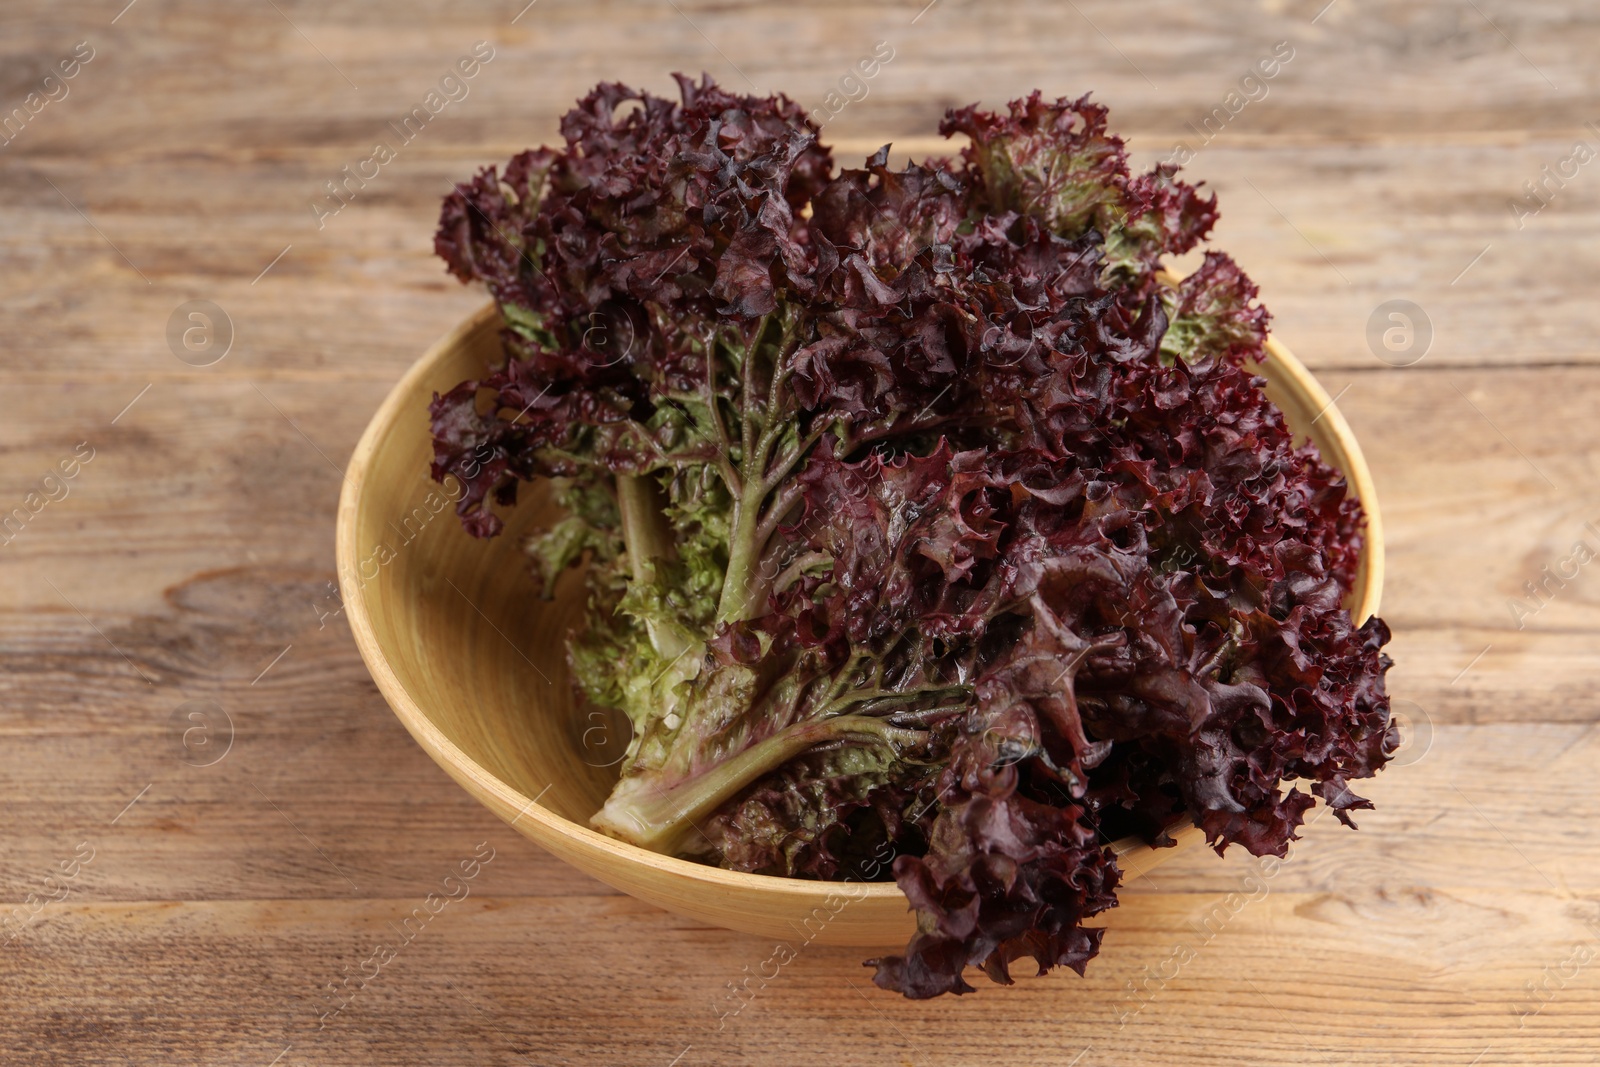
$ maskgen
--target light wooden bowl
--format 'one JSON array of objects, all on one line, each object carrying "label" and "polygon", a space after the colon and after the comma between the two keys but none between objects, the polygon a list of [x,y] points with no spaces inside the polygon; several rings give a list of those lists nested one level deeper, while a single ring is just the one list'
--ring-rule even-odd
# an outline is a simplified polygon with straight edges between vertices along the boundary
[{"label": "light wooden bowl", "polygon": [[[460,530],[448,495],[427,476],[432,450],[426,409],[433,394],[479,374],[499,351],[497,310],[491,303],[435,344],[394,388],[370,423],[350,460],[337,518],[337,560],[343,601],[358,647],[383,695],[414,738],[461,785],[526,837],[608,884],[643,900],[709,924],[771,937],[890,949],[903,945],[915,926],[905,898],[893,883],[828,883],[735,873],[643,850],[595,832],[586,823],[608,794],[617,771],[585,750],[601,721],[579,716],[565,677],[564,636],[583,608],[582,579],[571,573],[559,583],[553,603],[533,598],[520,545],[522,532],[554,507],[542,487],[525,487],[519,507],[503,510],[507,530],[492,541],[475,540]],[[1370,475],[1355,441],[1327,394],[1290,353],[1274,343],[1264,370],[1270,393],[1297,430],[1308,432],[1329,462],[1342,470],[1367,510],[1367,546],[1352,603],[1360,619],[1376,611],[1383,570],[1381,527]],[[1129,882],[1173,853],[1129,838],[1114,845]],[[1200,837],[1191,826],[1178,834],[1180,848]]]}]

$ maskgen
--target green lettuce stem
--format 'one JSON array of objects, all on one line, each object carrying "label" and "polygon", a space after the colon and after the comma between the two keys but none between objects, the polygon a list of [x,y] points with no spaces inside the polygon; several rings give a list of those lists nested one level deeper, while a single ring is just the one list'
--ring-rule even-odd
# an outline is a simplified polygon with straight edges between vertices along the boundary
[{"label": "green lettuce stem", "polygon": [[[779,413],[781,388],[792,368],[793,317],[785,317],[774,356],[765,411],[760,410],[754,369],[771,316],[761,320],[742,357],[741,467],[737,486],[730,484],[734,500],[729,542],[729,561],[718,606],[718,622],[738,621],[760,605],[765,586],[756,575],[757,565],[777,523],[795,500],[784,481],[823,433],[820,426],[794,448],[773,457],[772,453],[789,426]],[[777,491],[779,499],[768,507],[768,499]]]},{"label": "green lettuce stem", "polygon": [[835,718],[797,722],[700,774],[667,789],[646,776],[621,782],[591,823],[604,832],[663,854],[680,853],[696,833],[696,824],[753,781],[817,744],[854,737],[903,747],[922,741],[922,732],[897,728],[869,716],[843,715]]},{"label": "green lettuce stem", "polygon": [[[667,525],[660,493],[649,475],[617,474],[616,479],[617,497],[633,581],[643,583],[650,580],[653,560],[672,560],[675,556],[673,536]],[[652,644],[660,655],[674,660],[689,647],[689,641],[675,628],[648,620],[647,627]]]},{"label": "green lettuce stem", "polygon": [[765,495],[765,489],[759,482],[746,479],[744,493],[735,500],[729,540],[729,558],[718,608],[718,621],[734,621],[743,617],[750,599],[750,586],[758,549],[757,536],[760,507]]}]

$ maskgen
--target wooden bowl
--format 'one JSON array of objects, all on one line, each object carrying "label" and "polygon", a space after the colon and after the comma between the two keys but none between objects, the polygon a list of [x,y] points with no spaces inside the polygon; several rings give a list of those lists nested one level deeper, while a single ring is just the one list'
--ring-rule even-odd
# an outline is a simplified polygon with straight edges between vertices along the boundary
[{"label": "wooden bowl", "polygon": [[[602,835],[587,825],[611,789],[618,768],[593,755],[604,717],[580,717],[565,677],[564,636],[583,608],[582,578],[570,573],[558,585],[553,603],[533,597],[520,544],[523,531],[554,507],[542,486],[527,487],[519,506],[503,511],[507,530],[492,541],[473,540],[458,526],[449,494],[427,476],[432,449],[426,408],[432,396],[480,373],[499,352],[497,309],[490,303],[438,342],[405,375],[372,419],[350,461],[337,518],[337,562],[343,601],[358,647],[381,692],[412,736],[456,781],[526,837],[620,891],[708,924],[771,937],[890,949],[903,945],[915,926],[906,899],[893,883],[829,883],[737,873],[657,854]],[[1367,545],[1352,603],[1359,619],[1376,611],[1382,576],[1381,528],[1371,478],[1355,440],[1328,395],[1288,351],[1273,343],[1264,371],[1270,394],[1297,430],[1309,433],[1329,462],[1343,471],[1367,510]],[[1113,845],[1129,881],[1174,853],[1128,838]],[[1180,848],[1200,837],[1191,826],[1178,834]]]}]

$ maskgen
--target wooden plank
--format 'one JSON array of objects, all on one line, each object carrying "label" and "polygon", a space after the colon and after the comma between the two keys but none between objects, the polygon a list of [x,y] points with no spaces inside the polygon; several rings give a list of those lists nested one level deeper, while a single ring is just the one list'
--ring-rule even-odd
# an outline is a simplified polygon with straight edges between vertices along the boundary
[{"label": "wooden plank", "polygon": [[[1455,891],[1306,894],[1271,889],[1224,920],[1207,910],[1213,900],[1180,894],[1130,898],[1110,938],[1120,946],[1084,979],[1062,974],[978,996],[919,1003],[883,996],[871,988],[856,951],[799,945],[794,960],[731,993],[773,955],[768,942],[692,927],[623,897],[543,899],[496,896],[498,856],[465,897],[400,934],[395,927],[421,904],[421,895],[358,901],[116,902],[54,905],[12,949],[20,966],[6,975],[13,1049],[45,1064],[108,1045],[130,1059],[156,1056],[169,1063],[267,1062],[287,1048],[280,1063],[411,1062],[439,1064],[637,1062],[751,1063],[804,1053],[836,1064],[982,1062],[1141,1064],[1175,1058],[1202,1064],[1321,1062],[1555,1064],[1591,1062],[1582,1033],[1597,1025],[1593,973],[1582,971],[1524,1018],[1524,983],[1567,961],[1574,946],[1594,937],[1595,905],[1557,904],[1533,893]],[[628,1051],[614,1057],[596,1047],[595,1024],[629,1033]],[[61,1030],[60,1016],[89,1012],[95,1030]],[[1516,929],[1517,950],[1508,955],[1493,930]],[[1196,1018],[1212,1019],[1201,1042],[1193,1032]],[[384,945],[394,958],[363,966]]]},{"label": "wooden plank", "polygon": [[[1600,16],[1574,3],[1266,0],[904,5],[485,1],[461,4],[215,6],[182,0],[87,8],[28,0],[9,5],[0,54],[0,107],[14,107],[83,39],[97,54],[0,157],[0,512],[15,506],[81,441],[95,458],[0,551],[0,916],[30,905],[82,843],[94,855],[0,952],[0,1058],[21,1063],[325,1064],[1176,1063],[1589,1064],[1600,1035],[1600,857],[1590,770],[1600,746],[1593,666],[1600,617],[1587,566],[1531,599],[1527,591],[1598,528],[1595,321],[1600,172],[1583,163],[1520,222],[1510,205],[1583,142],[1600,148],[1600,92],[1590,76]],[[438,200],[452,181],[554,135],[560,112],[602,77],[669,90],[669,70],[709,70],[730,85],[783,89],[811,108],[880,40],[895,58],[824,130],[845,162],[893,139],[897,158],[946,150],[932,134],[946,106],[1094,90],[1144,166],[1185,140],[1200,148],[1188,171],[1220,194],[1218,241],[1260,281],[1280,339],[1321,375],[1368,452],[1388,520],[1392,687],[1420,742],[1366,791],[1378,805],[1354,833],[1320,820],[1269,879],[1245,856],[1193,850],[1129,886],[1087,980],[1065,975],[918,1005],[872,989],[859,952],[807,947],[745,1003],[728,988],[761,971],[773,945],[677,920],[621,896],[537,851],[463,794],[417,749],[382,703],[327,595],[340,470],[369,415],[416,354],[482,301],[445,276],[430,251]],[[479,39],[497,49],[470,89],[320,230],[311,204]],[[321,1031],[322,991],[352,970],[482,841],[496,850],[466,900],[452,903]],[[235,331],[227,358],[203,368],[175,357],[166,335],[175,308],[197,298],[221,305]],[[1395,298],[1420,304],[1435,330],[1427,357],[1405,369],[1384,364],[1368,341],[1374,309]],[[1280,40],[1296,49],[1277,77],[1203,148],[1194,130]],[[187,731],[202,703],[208,744],[233,743],[219,761]]]},{"label": "wooden plank", "polygon": [[[1535,600],[1524,587],[1571,555],[1576,540],[1600,541],[1584,524],[1600,524],[1600,511],[1585,508],[1583,492],[1599,458],[1588,398],[1599,384],[1590,368],[1448,372],[1386,368],[1360,374],[1322,373],[1368,454],[1389,523],[1388,548],[1392,565],[1383,612],[1397,632],[1395,690],[1453,721],[1519,718],[1589,722],[1595,715],[1585,666],[1597,617],[1586,571]],[[206,571],[243,567],[276,590],[252,618],[274,620],[236,674],[249,675],[305,628],[316,629],[332,572],[331,523],[345,457],[389,382],[354,379],[335,392],[321,382],[295,379],[249,383],[239,376],[213,381],[160,382],[114,427],[108,419],[139,392],[139,386],[31,384],[0,386],[0,402],[14,409],[46,409],[72,402],[69,418],[0,426],[0,489],[14,505],[80,440],[98,449],[62,501],[49,504],[0,554],[0,586],[32,611],[68,614],[90,596],[101,611],[147,615],[166,593]],[[86,553],[138,564],[112,584],[77,565]]]}]

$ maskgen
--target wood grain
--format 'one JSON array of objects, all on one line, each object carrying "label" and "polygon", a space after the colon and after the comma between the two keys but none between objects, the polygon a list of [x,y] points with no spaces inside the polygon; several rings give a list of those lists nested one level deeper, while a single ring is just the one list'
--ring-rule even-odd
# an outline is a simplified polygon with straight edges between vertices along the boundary
[{"label": "wood grain", "polygon": [[[18,0],[0,30],[0,108],[14,107],[83,39],[97,55],[0,156],[0,512],[84,440],[96,458],[0,552],[0,913],[22,905],[85,842],[95,856],[0,952],[0,1061],[34,1064],[791,1064],[1585,1064],[1600,1040],[1600,951],[1600,840],[1593,834],[1600,596],[1587,567],[1519,623],[1510,604],[1600,518],[1599,353],[1593,295],[1600,272],[1600,172],[1588,164],[1519,229],[1508,204],[1580,140],[1600,146],[1599,12],[1572,1],[1269,0],[863,5],[538,0],[443,5],[149,0],[72,5]],[[389,713],[326,598],[342,470],[370,414],[418,354],[481,300],[445,277],[429,249],[438,198],[451,181],[553,135],[560,110],[601,77],[667,88],[674,68],[785,90],[810,107],[879,39],[896,58],[824,131],[846,160],[892,137],[900,154],[925,150],[943,107],[1027,92],[1097,93],[1143,165],[1164,157],[1280,39],[1296,58],[1190,165],[1224,207],[1218,239],[1261,283],[1279,336],[1319,375],[1364,446],[1385,510],[1389,554],[1383,613],[1396,631],[1392,688],[1431,741],[1373,784],[1359,834],[1320,820],[1268,881],[1244,857],[1193,850],[1128,887],[1115,932],[1091,970],[919,1005],[877,993],[854,950],[809,946],[752,997],[729,994],[772,955],[773,943],[707,928],[621,896],[523,841],[439,771]],[[477,40],[498,50],[471,89],[320,231],[308,205]],[[464,900],[450,904],[321,1031],[322,996],[483,841],[497,851]],[[193,298],[217,302],[235,325],[234,349],[215,366],[191,367],[167,349],[168,316]],[[1392,298],[1419,303],[1436,330],[1427,358],[1405,369],[1379,362],[1365,337],[1374,308]],[[226,758],[202,768],[182,742],[189,701],[220,704],[234,727]]]}]

